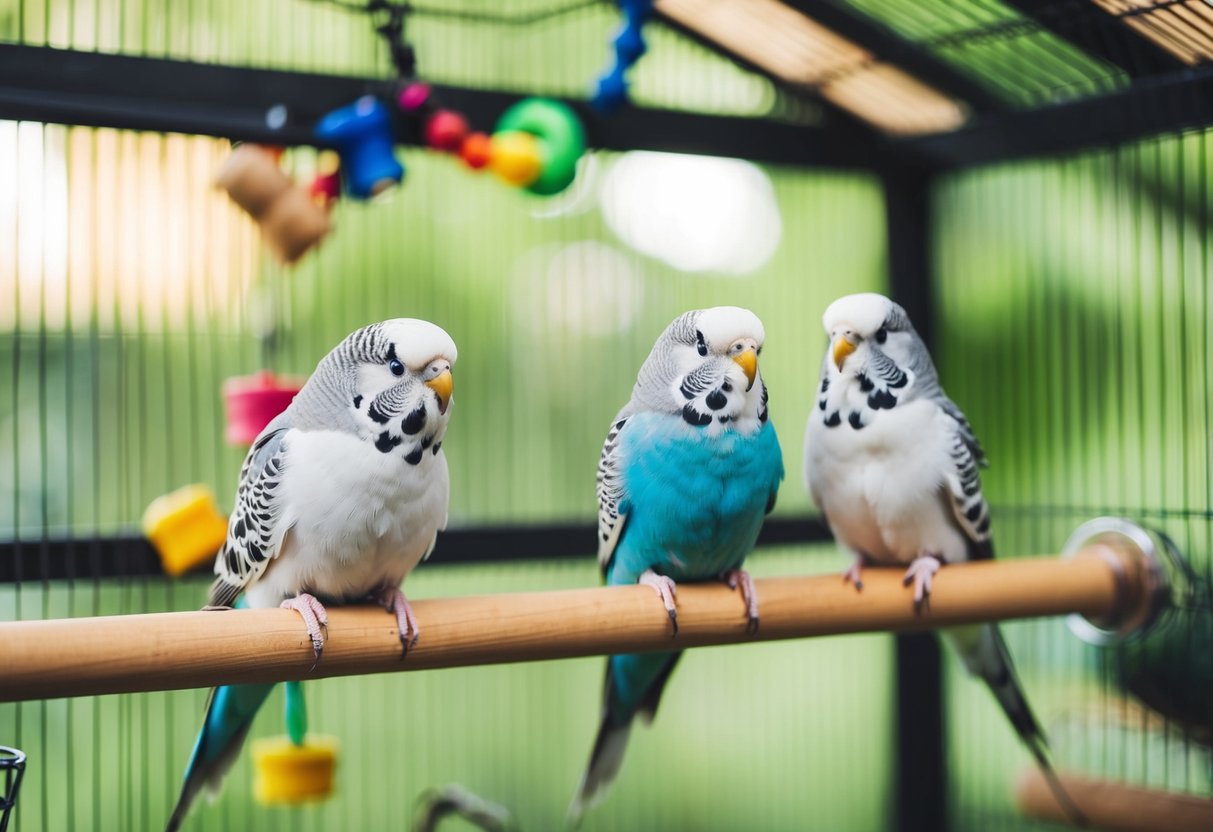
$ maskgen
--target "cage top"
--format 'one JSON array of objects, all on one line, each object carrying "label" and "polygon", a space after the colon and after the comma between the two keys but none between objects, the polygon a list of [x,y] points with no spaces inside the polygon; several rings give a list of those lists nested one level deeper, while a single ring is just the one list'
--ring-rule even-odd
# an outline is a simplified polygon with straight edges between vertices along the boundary
[{"label": "cage top", "polygon": [[[896,171],[946,169],[1114,143],[1213,124],[1213,0],[655,0],[647,37],[657,46],[636,68],[637,100],[671,109],[631,107],[606,119],[575,100],[596,148],[651,149],[742,156],[758,161]],[[445,99],[488,123],[522,93],[583,96],[578,91],[601,59],[604,34],[619,16],[611,0],[505,0],[490,10],[458,0],[433,0],[421,5],[383,0],[273,0],[246,38],[225,22],[166,2],[139,31],[109,27],[83,13],[83,3],[65,0],[66,16],[0,22],[0,118],[205,134],[273,143],[308,143],[313,120],[335,104],[383,88],[383,46],[360,11],[397,10],[410,16],[424,77],[446,82]],[[293,115],[286,129],[266,132],[264,113],[279,104]],[[307,48],[319,28],[335,33],[331,48]]]}]

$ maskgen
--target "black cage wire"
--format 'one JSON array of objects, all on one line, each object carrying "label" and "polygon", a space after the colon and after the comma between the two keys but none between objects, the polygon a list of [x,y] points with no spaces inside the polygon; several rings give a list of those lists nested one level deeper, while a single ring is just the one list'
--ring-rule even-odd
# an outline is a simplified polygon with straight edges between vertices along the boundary
[{"label": "black cage wire", "polygon": [[[39,174],[40,198],[0,215],[0,276],[4,281],[6,476],[0,568],[6,619],[197,606],[199,583],[169,586],[135,525],[147,494],[188,474],[227,488],[235,458],[209,423],[218,382],[227,369],[276,362],[306,373],[317,352],[389,293],[385,284],[351,283],[352,298],[317,285],[342,264],[306,262],[292,275],[257,257],[255,233],[216,207],[154,197],[162,191],[203,192],[224,150],[201,136],[297,147],[299,171],[314,167],[312,126],[324,113],[366,94],[390,97],[415,66],[447,104],[488,125],[526,93],[564,98],[581,119],[599,160],[638,150],[743,158],[767,167],[802,219],[839,211],[834,233],[878,250],[873,271],[853,282],[886,291],[905,306],[995,460],[987,478],[1001,554],[1053,553],[1079,523],[1101,515],[1125,516],[1167,533],[1186,575],[1173,608],[1147,641],[1097,650],[1074,639],[1057,620],[1016,624],[1007,631],[1066,768],[1207,800],[1212,795],[1213,485],[1209,267],[1213,88],[1213,5],[1201,0],[969,0],[965,2],[666,0],[655,4],[650,53],[634,69],[634,104],[604,116],[584,100],[617,15],[611,3],[323,3],[283,0],[253,12],[234,4],[19,2],[0,14],[0,105],[10,181],[59,152],[70,182]],[[908,830],[1032,828],[994,793],[1005,766],[991,762],[1011,741],[988,723],[989,705],[927,635],[901,635],[874,659],[892,668],[889,716],[887,807],[852,822]],[[0,740],[36,749],[17,829],[86,828],[103,816],[132,828],[157,824],[177,771],[132,786],[144,757],[177,766],[188,749],[156,728],[194,719],[178,698],[147,695],[115,703],[39,703],[0,708]],[[474,510],[441,539],[438,563],[484,564],[487,586],[512,586],[496,561],[517,559],[518,578],[592,558],[594,530],[586,512],[532,510],[519,498],[516,511]],[[814,327],[825,300],[854,281],[823,276],[813,262],[828,233],[786,228],[781,270],[819,276],[822,287],[779,283],[766,300],[804,307],[800,382],[812,385],[820,344]],[[760,545],[779,553],[829,536],[803,500],[768,519]],[[119,766],[125,791],[111,802],[100,779],[68,765],[63,783],[42,772],[84,725],[94,768]],[[66,247],[87,253],[58,262],[30,244],[31,210],[52,221],[51,197],[65,203]],[[420,240],[438,236],[445,179],[426,180],[424,154],[408,151],[430,210],[411,215]],[[661,800],[648,790],[615,823],[708,829],[713,819],[644,813]],[[390,226],[370,213],[347,218],[352,250],[380,246]],[[150,424],[180,422],[194,439],[180,455],[147,439]],[[585,417],[587,437],[597,435],[603,414],[552,410],[543,417],[552,434]],[[113,271],[134,258],[152,262],[126,301]],[[184,313],[147,276],[156,268],[183,278]],[[467,295],[427,287],[423,303],[456,316]],[[344,686],[338,694],[375,707],[395,689]],[[196,228],[159,227],[149,212],[193,210]],[[782,422],[785,448],[796,448],[807,399]],[[420,268],[472,270],[478,260],[427,255]],[[74,293],[56,314],[46,286],[61,272]],[[425,143],[414,124],[398,122],[393,139],[408,148]],[[527,235],[535,217],[501,215],[505,235]],[[468,326],[506,332],[497,310],[469,316]],[[560,466],[561,449],[546,459],[500,457],[500,465]],[[584,217],[555,237],[603,233]],[[250,817],[226,806],[214,823],[242,825]],[[468,485],[468,503],[488,507],[494,497]],[[620,337],[641,358],[647,332]],[[122,406],[112,413],[99,402],[115,388]],[[856,183],[818,194],[817,181]],[[506,487],[541,488],[522,474]],[[338,822],[369,822],[345,808]],[[535,685],[563,683],[544,669]],[[699,297],[671,288],[662,300]],[[808,764],[779,751],[782,766]],[[130,226],[93,217],[130,216]]]}]

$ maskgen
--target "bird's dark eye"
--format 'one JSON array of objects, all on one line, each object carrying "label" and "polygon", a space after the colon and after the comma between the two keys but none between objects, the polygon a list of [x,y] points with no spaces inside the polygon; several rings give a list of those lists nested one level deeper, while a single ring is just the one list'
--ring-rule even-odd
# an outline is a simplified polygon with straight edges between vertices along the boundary
[{"label": "bird's dark eye", "polygon": [[708,352],[708,349],[702,332],[696,331],[697,345],[697,351],[702,356],[706,356]]},{"label": "bird's dark eye", "polygon": [[882,344],[886,342],[888,334],[886,328],[882,326],[875,334],[875,338],[877,342]]},{"label": "bird's dark eye", "polygon": [[405,368],[402,363],[396,358],[391,358],[388,363],[388,367],[394,376],[403,376]]}]

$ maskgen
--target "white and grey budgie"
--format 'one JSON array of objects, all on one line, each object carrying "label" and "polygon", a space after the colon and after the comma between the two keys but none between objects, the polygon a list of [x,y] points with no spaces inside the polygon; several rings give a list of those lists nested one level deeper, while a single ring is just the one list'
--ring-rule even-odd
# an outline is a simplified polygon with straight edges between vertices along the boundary
[{"label": "white and grey budgie", "polygon": [[[400,585],[409,572],[433,550],[438,532],[446,527],[449,495],[448,467],[442,448],[450,414],[456,346],[448,334],[436,325],[417,319],[392,319],[356,330],[324,357],[289,407],[266,427],[254,442],[244,462],[225,545],[217,555],[209,606],[228,607],[243,593],[243,605],[251,608],[286,607],[300,612],[318,662],[325,644],[326,605],[374,600],[395,615],[403,652],[419,639],[418,624]],[[257,711],[274,685],[233,685],[215,689],[168,829],[177,829],[201,788],[215,790],[235,759]]]},{"label": "white and grey budgie", "polygon": [[[816,402],[808,420],[804,458],[807,487],[839,543],[853,553],[854,561],[843,577],[862,590],[862,569],[868,565],[907,565],[904,582],[912,585],[915,609],[929,602],[932,578],[943,564],[993,558],[989,511],[982,494],[978,470],[987,464],[982,449],[961,409],[944,394],[930,356],[903,308],[880,294],[866,293],[841,297],[828,307],[822,319],[830,340],[823,362]],[[1031,710],[1016,675],[1007,647],[996,625],[981,625],[944,630],[970,672],[985,680],[1014,727],[1039,764],[1060,803],[1077,818],[1082,817],[1060,785],[1049,760],[1046,738]]]}]

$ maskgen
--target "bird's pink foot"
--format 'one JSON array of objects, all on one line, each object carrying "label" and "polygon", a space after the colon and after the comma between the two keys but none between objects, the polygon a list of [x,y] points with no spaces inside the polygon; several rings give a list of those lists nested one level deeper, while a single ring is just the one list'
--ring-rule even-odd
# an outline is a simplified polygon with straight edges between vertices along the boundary
[{"label": "bird's pink foot", "polygon": [[843,583],[853,583],[857,591],[862,591],[863,587],[862,576],[862,571],[866,564],[865,559],[861,556],[856,556],[850,567],[843,572]]},{"label": "bird's pink foot", "polygon": [[313,595],[306,593],[301,593],[294,598],[283,601],[279,607],[295,610],[302,616],[311,640],[316,662],[320,660],[325,642],[325,637],[322,627],[327,627],[328,623],[327,613],[324,607]]},{"label": "bird's pink foot", "polygon": [[402,658],[407,654],[408,650],[416,644],[419,639],[419,627],[411,606],[402,590],[397,587],[388,587],[372,596],[376,603],[384,607],[388,612],[395,613],[397,621],[399,635],[402,646]]},{"label": "bird's pink foot", "polygon": [[747,633],[752,635],[758,631],[759,625],[758,598],[753,580],[749,573],[741,569],[734,569],[722,573],[721,577],[731,589],[740,589],[747,616]]},{"label": "bird's pink foot", "polygon": [[943,565],[942,557],[933,554],[925,553],[913,560],[903,578],[903,585],[907,586],[913,583],[914,587],[914,604],[916,612],[921,612],[924,607],[929,608],[929,598],[931,591],[933,577]]},{"label": "bird's pink foot", "polygon": [[677,588],[675,582],[667,576],[660,575],[649,569],[640,576],[638,583],[652,587],[662,602],[668,614],[673,630],[673,636],[677,635],[678,627],[675,603]]}]

